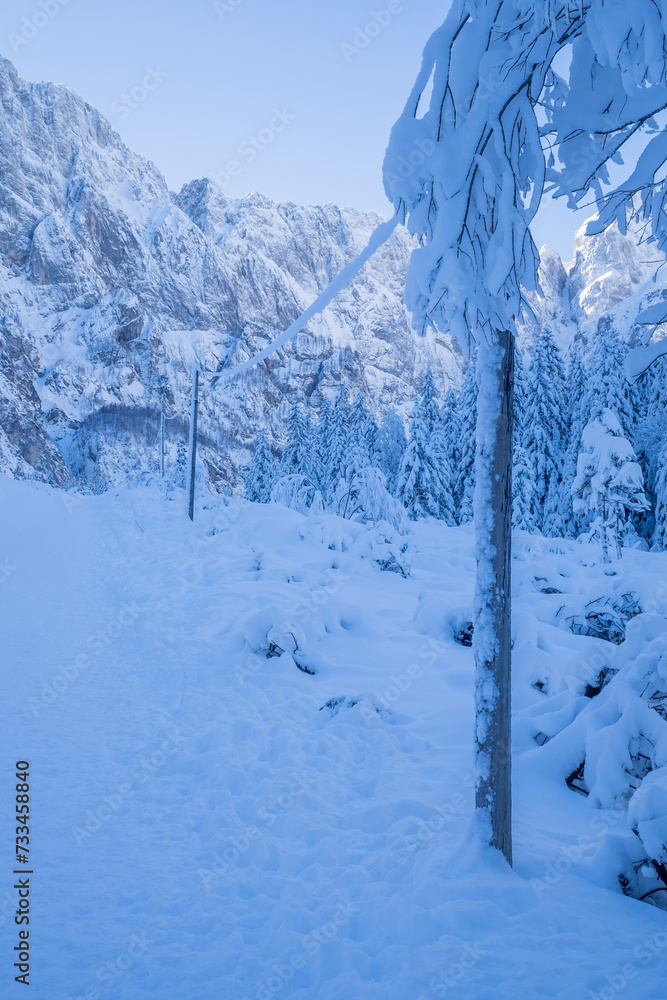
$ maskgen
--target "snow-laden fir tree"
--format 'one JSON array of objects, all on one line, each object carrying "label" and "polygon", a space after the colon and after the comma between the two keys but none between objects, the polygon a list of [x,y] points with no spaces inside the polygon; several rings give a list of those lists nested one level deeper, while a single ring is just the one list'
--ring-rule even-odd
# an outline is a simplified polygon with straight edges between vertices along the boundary
[{"label": "snow-laden fir tree", "polygon": [[[453,0],[445,21],[427,43],[418,77],[391,135],[384,166],[385,190],[419,244],[412,253],[405,295],[416,331],[423,336],[430,327],[451,331],[463,347],[473,342],[478,348],[479,390],[475,505],[477,569],[474,645],[476,669],[476,802],[479,832],[511,862],[511,617],[511,482],[513,439],[513,359],[515,327],[525,310],[525,291],[537,287],[539,257],[530,229],[548,183],[552,195],[566,197],[573,208],[596,198],[599,214],[588,233],[604,232],[615,220],[624,232],[629,213],[647,223],[648,236],[667,246],[667,176],[663,169],[667,154],[663,130],[654,119],[667,107],[667,42],[662,0],[590,0],[536,3],[532,0]],[[612,160],[618,163],[629,140],[647,145],[634,168],[615,187],[607,169]]]},{"label": "snow-laden fir tree", "polygon": [[603,562],[610,563],[612,550],[620,558],[629,512],[648,510],[648,505],[644,491],[643,477],[631,444],[624,435],[623,429],[615,413],[606,407],[600,414],[593,415],[582,434],[582,452],[579,458],[578,471],[573,487],[576,508],[589,510],[594,517],[588,535],[589,540],[602,546]]},{"label": "snow-laden fir tree", "polygon": [[578,459],[581,448],[581,436],[587,419],[583,410],[583,402],[586,391],[586,373],[580,345],[576,339],[571,345],[567,356],[566,375],[565,418],[566,430],[562,477],[558,506],[564,537],[578,537],[584,526],[580,512],[575,512],[573,508],[572,487],[577,474]]},{"label": "snow-laden fir tree", "polygon": [[422,415],[429,433],[433,432],[440,418],[440,411],[437,399],[437,392],[431,368],[428,366],[425,371],[422,383],[419,405],[421,409]]},{"label": "snow-laden fir tree", "polygon": [[332,449],[332,409],[328,398],[324,397],[321,407],[316,427],[314,431],[312,448],[313,458],[311,473],[323,495],[328,491],[330,456]]},{"label": "snow-laden fir tree", "polygon": [[349,419],[349,429],[344,457],[343,471],[346,481],[351,482],[355,475],[363,469],[371,466],[371,455],[369,449],[369,423],[370,415],[365,405],[363,394],[359,392],[350,408]]},{"label": "snow-laden fir tree", "polygon": [[515,352],[514,365],[514,437],[515,447],[520,446],[523,442],[526,424],[526,413],[528,402],[528,392],[527,375],[521,352],[518,348]]},{"label": "snow-laden fir tree", "polygon": [[611,317],[603,317],[599,322],[597,331],[586,364],[586,386],[582,402],[583,413],[587,416],[591,414],[600,415],[606,409],[613,410],[626,436],[633,441],[636,425],[634,391],[625,374],[625,360],[629,351]]},{"label": "snow-laden fir tree", "polygon": [[653,548],[658,551],[667,551],[667,441],[659,453],[657,464],[657,472],[655,486],[656,503],[655,510],[655,526],[653,540]]},{"label": "snow-laden fir tree", "polygon": [[458,460],[455,472],[454,494],[457,511],[457,524],[464,524],[473,521],[473,503],[475,484],[475,461],[478,387],[477,383],[476,360],[474,354],[464,376],[457,407],[457,422],[459,435],[458,446]]},{"label": "snow-laden fir tree", "polygon": [[311,468],[311,459],[312,437],[310,424],[300,404],[295,401],[291,406],[287,422],[286,437],[281,462],[281,475],[309,475]]},{"label": "snow-laden fir tree", "polygon": [[345,468],[345,461],[349,440],[349,407],[345,388],[342,384],[334,402],[331,421],[330,444],[328,459],[328,479],[325,496],[330,496],[336,489],[339,479],[344,478]]},{"label": "snow-laden fir tree", "polygon": [[179,439],[177,446],[175,470],[174,471],[174,478],[175,484],[179,487],[185,488],[186,484],[187,456],[187,449],[184,439]]},{"label": "snow-laden fir tree", "polygon": [[565,381],[563,363],[552,334],[548,328],[537,331],[527,381],[527,394],[522,442],[532,469],[533,484],[530,525],[530,530],[542,532],[546,527],[547,533],[562,534],[562,527],[555,516],[558,508],[558,491],[562,478],[563,455],[565,432]]},{"label": "snow-laden fir tree", "polygon": [[458,472],[460,457],[460,427],[458,409],[458,395],[451,385],[447,390],[440,412],[440,418],[439,427],[445,443],[445,456],[449,466],[451,478],[451,492],[454,505],[454,523],[458,525],[458,513],[457,494]]},{"label": "snow-laden fir tree", "polygon": [[416,403],[410,425],[410,438],[398,472],[397,497],[404,505],[411,519],[415,520],[429,516],[440,517],[442,510],[448,505],[439,471],[439,456],[433,452],[433,434],[430,424],[432,417],[432,399],[426,384],[426,392]]},{"label": "snow-laden fir tree", "polygon": [[663,448],[667,437],[667,358],[662,357],[641,376],[635,388],[636,397],[640,403],[637,412],[635,445],[645,474],[646,490],[650,501],[654,501],[655,513],[654,524],[648,518],[648,527],[654,536],[654,545],[658,534],[663,538],[664,485],[661,480],[664,466]]},{"label": "snow-laden fir tree", "polygon": [[245,476],[245,488],[246,496],[249,500],[266,504],[270,499],[271,491],[278,473],[278,466],[269,446],[266,434],[262,430],[257,439],[253,456]]},{"label": "snow-laden fir tree", "polygon": [[388,491],[394,496],[396,492],[398,475],[401,462],[407,446],[407,442],[403,422],[396,410],[392,408],[385,415],[380,425],[376,441],[376,458],[379,467],[386,477]]},{"label": "snow-laden fir tree", "polygon": [[378,450],[379,426],[373,413],[367,409],[366,412],[366,424],[365,431],[366,447],[369,458],[370,467],[380,468],[380,460]]},{"label": "snow-laden fir tree", "polygon": [[512,526],[516,528],[531,531],[533,524],[534,498],[534,488],[533,469],[526,452],[522,445],[515,446],[513,469],[512,522]]},{"label": "snow-laden fir tree", "polygon": [[450,459],[451,444],[448,431],[450,428],[440,415],[430,437],[430,450],[433,456],[440,481],[439,510],[438,517],[449,526],[456,526],[456,507],[453,492],[453,486],[454,476]]}]

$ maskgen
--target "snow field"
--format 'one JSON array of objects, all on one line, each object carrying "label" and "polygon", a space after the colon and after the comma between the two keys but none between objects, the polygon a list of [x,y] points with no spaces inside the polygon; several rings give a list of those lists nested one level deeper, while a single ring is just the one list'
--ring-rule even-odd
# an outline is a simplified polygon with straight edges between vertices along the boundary
[{"label": "snow field", "polygon": [[[601,640],[572,634],[559,611],[630,580],[641,601],[659,603],[667,556],[626,552],[619,581],[592,564],[595,549],[517,534],[515,566],[515,871],[479,847],[472,826],[473,665],[471,651],[452,637],[471,614],[474,570],[472,529],[417,522],[409,539],[410,576],[382,571],[374,560],[379,532],[329,515],[308,518],[275,504],[211,501],[192,525],[183,515],[183,498],[152,487],[80,499],[32,484],[0,481],[5,518],[0,555],[11,569],[3,585],[7,717],[12,720],[3,740],[2,801],[11,802],[14,758],[31,760],[34,843],[33,993],[39,998],[230,1000],[303,997],[312,1000],[419,1000],[451,995],[466,1000],[611,997],[656,1000],[664,995],[664,911],[622,896],[615,881],[616,840],[633,840],[620,810],[601,810],[566,787],[564,751],[534,742],[545,715],[570,714],[587,658],[609,652]],[[6,955],[16,941],[5,892],[0,902]],[[11,872],[12,830],[3,833],[5,873]],[[9,962],[1,972],[10,987]]]}]

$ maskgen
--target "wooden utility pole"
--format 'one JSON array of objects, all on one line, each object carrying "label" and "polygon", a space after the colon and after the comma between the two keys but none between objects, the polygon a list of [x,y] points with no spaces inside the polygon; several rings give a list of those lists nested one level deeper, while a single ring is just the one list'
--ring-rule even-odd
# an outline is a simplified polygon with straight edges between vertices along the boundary
[{"label": "wooden utility pole", "polygon": [[195,364],[193,371],[190,418],[188,465],[188,515],[191,521],[194,521],[195,499],[196,448],[197,440],[198,398],[198,389],[199,371]]},{"label": "wooden utility pole", "polygon": [[165,471],[165,417],[164,412],[161,412],[160,427],[160,477],[164,479]]},{"label": "wooden utility pole", "polygon": [[[511,724],[511,562],[514,378],[514,340],[512,332],[502,331],[492,346],[480,345],[478,363],[480,367],[480,399],[488,410],[478,423],[476,500],[475,509],[478,555],[478,588],[475,613],[475,655],[477,671],[476,707],[476,807],[488,815],[491,829],[491,845],[499,849],[512,865]],[[483,636],[483,643],[476,643],[478,635]]]}]

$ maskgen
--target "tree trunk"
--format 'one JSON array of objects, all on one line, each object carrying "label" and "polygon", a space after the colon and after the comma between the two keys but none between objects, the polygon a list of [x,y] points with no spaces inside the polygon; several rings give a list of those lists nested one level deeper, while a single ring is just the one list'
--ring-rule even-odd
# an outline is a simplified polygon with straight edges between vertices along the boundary
[{"label": "tree trunk", "polygon": [[607,508],[606,499],[603,495],[601,502],[601,504],[602,538],[601,536],[602,548],[602,560],[606,565],[612,561],[609,555],[608,518],[608,513]]},{"label": "tree trunk", "polygon": [[474,516],[476,529],[477,561],[474,644],[476,671],[476,806],[484,835],[492,846],[500,850],[511,865],[512,860],[511,741],[511,553],[514,343],[511,332],[496,332],[493,344],[479,346],[478,381],[479,385]]}]

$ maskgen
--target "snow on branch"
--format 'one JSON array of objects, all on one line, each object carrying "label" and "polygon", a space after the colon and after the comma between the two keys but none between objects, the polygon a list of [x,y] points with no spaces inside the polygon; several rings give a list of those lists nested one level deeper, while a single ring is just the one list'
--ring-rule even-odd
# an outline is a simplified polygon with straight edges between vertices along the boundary
[{"label": "snow on branch", "polygon": [[[426,44],[420,73],[404,110],[393,129],[384,164],[385,189],[399,212],[405,209],[409,228],[421,241],[412,258],[406,294],[416,330],[423,334],[430,325],[449,329],[462,341],[488,342],[493,329],[509,329],[528,307],[522,291],[536,287],[538,257],[529,228],[545,190],[567,198],[574,208],[593,195],[600,214],[590,231],[600,231],[616,220],[624,232],[630,213],[649,223],[650,238],[666,244],[667,180],[663,177],[667,151],[667,133],[657,118],[667,107],[666,45],[667,3],[663,0],[549,0],[538,4],[524,0],[455,0],[445,21]],[[629,140],[644,142],[635,167],[621,184],[612,184],[609,166],[618,163]],[[433,88],[427,109],[422,98],[430,82]],[[569,63],[564,76],[555,69]]]}]

